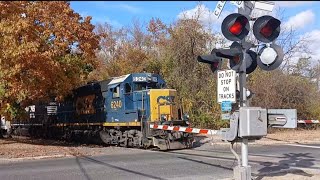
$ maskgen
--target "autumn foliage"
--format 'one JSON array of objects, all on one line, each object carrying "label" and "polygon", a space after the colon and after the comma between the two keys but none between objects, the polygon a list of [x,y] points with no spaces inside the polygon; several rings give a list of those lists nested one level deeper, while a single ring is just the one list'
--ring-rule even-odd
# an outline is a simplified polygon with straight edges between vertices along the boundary
[{"label": "autumn foliage", "polygon": [[94,27],[91,23],[91,17],[83,18],[71,9],[69,3],[61,1],[48,2],[42,1],[15,1],[11,2],[0,1],[0,73],[1,97],[2,105],[6,102],[11,103],[13,102],[22,104],[31,100],[38,100],[44,98],[64,95],[77,85],[81,83],[91,70],[92,71],[96,66],[95,55],[95,51],[98,47],[99,40],[97,35],[93,32]]},{"label": "autumn foliage", "polygon": [[[179,97],[179,102],[182,106],[183,110],[191,115],[193,125],[199,127],[216,129],[222,127],[226,127],[227,122],[220,119],[221,109],[216,100],[216,75],[212,73],[206,64],[199,63],[195,60],[198,55],[208,53],[218,45],[222,46],[226,45],[219,33],[213,33],[207,30],[197,18],[191,19],[180,19],[173,23],[169,24],[165,24],[159,19],[153,18],[144,26],[133,20],[132,27],[128,28],[115,29],[109,24],[97,24],[97,34],[103,34],[102,38],[100,42],[101,50],[98,57],[100,61],[104,63],[105,72],[104,77],[116,76],[128,73],[140,72],[143,70],[159,73],[165,78],[169,88],[175,88],[178,92]],[[298,63],[289,67],[285,64],[278,69],[270,72],[263,71],[258,68],[248,76],[248,88],[256,94],[250,101],[252,106],[272,108],[297,109],[299,119],[315,119],[320,118],[320,94],[317,87],[319,85],[313,80],[320,78],[319,65],[314,67],[310,64],[300,65],[306,61],[302,58]],[[292,53],[305,50],[296,48],[302,46],[293,37],[284,32],[285,39],[281,42],[286,52],[286,61],[292,61]],[[223,69],[228,69],[227,62],[224,60]],[[307,68],[310,73],[306,73],[301,67]]]}]

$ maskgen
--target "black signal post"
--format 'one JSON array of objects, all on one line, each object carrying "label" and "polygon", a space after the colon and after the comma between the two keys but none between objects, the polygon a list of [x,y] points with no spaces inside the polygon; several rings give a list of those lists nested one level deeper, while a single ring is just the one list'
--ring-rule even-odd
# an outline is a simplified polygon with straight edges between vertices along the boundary
[{"label": "black signal post", "polygon": [[[239,106],[243,107],[247,106],[246,74],[252,73],[258,65],[262,69],[268,71],[274,70],[280,66],[283,60],[284,54],[282,48],[274,43],[280,33],[280,26],[281,22],[277,19],[271,16],[262,16],[256,19],[253,26],[253,33],[257,40],[264,43],[255,45],[245,41],[246,36],[250,33],[250,25],[249,21],[253,19],[250,16],[253,9],[253,4],[249,1],[244,1],[244,7],[238,8],[238,13],[233,13],[227,16],[223,21],[221,27],[221,31],[225,38],[233,42],[229,49],[213,49],[210,55],[198,56],[198,61],[204,63],[210,64],[211,69],[214,73],[219,70],[223,59],[229,59],[230,68],[239,73]],[[241,147],[242,156],[241,161],[241,167],[240,164],[235,169],[235,174],[237,173],[241,179],[251,179],[251,168],[248,164],[248,138],[237,138],[232,143],[236,140],[240,140],[242,142]],[[251,50],[251,48],[260,46],[260,50],[257,52]]]}]

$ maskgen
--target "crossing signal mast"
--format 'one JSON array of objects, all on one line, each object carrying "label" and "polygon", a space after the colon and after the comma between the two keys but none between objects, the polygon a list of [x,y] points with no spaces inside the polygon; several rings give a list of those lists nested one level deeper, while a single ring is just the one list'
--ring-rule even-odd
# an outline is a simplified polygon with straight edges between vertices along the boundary
[{"label": "crossing signal mast", "polygon": [[280,33],[280,26],[281,22],[277,19],[271,16],[262,16],[257,19],[254,23],[252,30],[254,35],[258,41],[262,42],[264,44],[260,44],[260,51],[256,52],[250,49],[254,47],[259,45],[256,45],[245,42],[245,37],[249,34],[250,30],[250,25],[249,21],[250,17],[243,15],[239,13],[234,13],[229,15],[223,20],[221,28],[222,33],[227,40],[234,41],[228,49],[213,49],[210,55],[204,55],[198,56],[198,61],[204,63],[209,63],[214,73],[221,68],[222,58],[229,59],[229,64],[232,69],[238,72],[240,71],[240,66],[245,60],[246,68],[246,74],[252,73],[256,68],[258,66],[263,70],[269,71],[274,70],[280,66],[283,60],[284,55],[283,50],[280,46],[274,43],[274,42]]},{"label": "crossing signal mast", "polygon": [[[210,55],[202,55],[197,57],[198,62],[210,64],[210,67],[213,73],[218,72],[218,81],[221,71],[221,65],[223,60],[229,60],[229,67],[239,75],[238,82],[238,88],[240,89],[235,92],[236,96],[241,96],[235,100],[239,102],[239,110],[234,111],[232,116],[230,116],[230,128],[222,129],[221,135],[223,140],[231,142],[232,146],[234,142],[241,141],[241,149],[242,153],[241,160],[242,162],[240,167],[240,160],[238,157],[239,165],[234,170],[235,179],[251,179],[251,168],[248,164],[248,140],[257,140],[267,135],[267,127],[271,126],[275,127],[296,128],[296,124],[285,127],[288,119],[292,120],[296,120],[296,110],[289,109],[288,111],[280,109],[266,109],[259,107],[247,107],[247,100],[252,94],[251,90],[248,97],[248,90],[246,87],[246,75],[252,73],[259,66],[262,70],[269,71],[277,69],[282,63],[284,56],[283,49],[275,43],[280,33],[280,27],[281,21],[273,17],[268,15],[255,18],[250,17],[253,8],[250,8],[252,1],[235,1],[240,3],[237,4],[239,13],[233,13],[227,16],[223,21],[221,27],[221,31],[225,38],[234,42],[227,48],[213,49]],[[246,41],[245,39],[251,30],[259,43],[255,44]],[[221,12],[224,5],[226,1],[219,1],[215,12]],[[255,22],[250,30],[250,21]],[[258,46],[258,50],[252,50]],[[217,102],[223,102],[219,98]],[[224,104],[232,104],[229,101]],[[241,7],[242,2],[245,5]],[[234,88],[225,88],[229,90]],[[239,155],[235,154],[236,158]]]}]

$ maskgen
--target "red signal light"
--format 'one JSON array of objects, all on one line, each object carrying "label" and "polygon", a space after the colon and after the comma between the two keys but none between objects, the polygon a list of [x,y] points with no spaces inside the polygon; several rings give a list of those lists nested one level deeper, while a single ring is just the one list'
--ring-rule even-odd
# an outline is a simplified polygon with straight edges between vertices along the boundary
[{"label": "red signal light", "polygon": [[243,26],[242,25],[240,22],[235,22],[229,29],[230,32],[235,35],[239,35],[242,31]]},{"label": "red signal light", "polygon": [[219,62],[215,62],[211,65],[215,68],[218,68],[219,66]]},{"label": "red signal light", "polygon": [[214,73],[218,70],[220,69],[219,65],[220,67],[220,62],[213,62],[210,66],[211,71]]},{"label": "red signal light", "polygon": [[249,21],[247,17],[239,13],[233,13],[229,15],[223,20],[221,27],[222,34],[229,40],[232,41],[240,41],[244,39],[248,34],[250,30],[250,28]]},{"label": "red signal light", "polygon": [[265,42],[263,43],[268,43],[273,41],[279,36],[280,32],[280,24],[281,24],[280,20],[277,19],[271,16],[265,15],[267,16],[262,16],[258,18],[255,22],[253,26],[253,33],[256,38],[260,41]]},{"label": "red signal light", "polygon": [[233,59],[233,61],[237,64],[241,63],[240,62],[240,56],[235,56]]},{"label": "red signal light", "polygon": [[267,25],[263,27],[260,31],[260,32],[264,37],[268,37],[272,35],[273,31],[272,27],[268,24]]},{"label": "red signal light", "polygon": [[244,27],[245,27],[247,23],[247,19],[245,18],[243,18],[239,17],[232,26],[230,26],[229,30],[232,34],[237,35],[239,35],[242,31]]}]

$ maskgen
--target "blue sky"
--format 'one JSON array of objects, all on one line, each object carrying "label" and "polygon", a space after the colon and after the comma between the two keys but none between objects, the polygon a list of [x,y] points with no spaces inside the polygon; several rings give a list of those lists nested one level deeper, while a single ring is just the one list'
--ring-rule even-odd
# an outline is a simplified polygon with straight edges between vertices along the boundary
[{"label": "blue sky", "polygon": [[[146,24],[152,17],[157,17],[166,23],[170,23],[181,17],[183,11],[187,17],[192,17],[198,7],[199,1],[123,1],[71,1],[71,8],[83,16],[93,16],[92,24],[108,22],[115,27],[130,26],[133,19],[138,19]],[[315,50],[320,58],[320,34],[320,21],[316,19],[320,16],[320,2],[314,1],[279,1],[275,3],[274,11],[270,14],[274,14],[276,9],[279,7],[284,11],[284,19],[281,26],[294,28],[298,34],[302,36],[307,35],[317,36],[314,41],[319,41],[317,44],[310,44]],[[201,7],[204,12],[201,19],[205,22],[211,21],[215,29],[219,31],[223,18],[229,14],[236,11],[236,7],[229,2],[227,2],[219,19],[212,18],[212,11],[216,8],[217,1],[204,1]]]},{"label": "blue sky", "polygon": [[[137,18],[143,21],[148,22],[149,19],[153,17],[158,17],[164,21],[164,22],[169,23],[177,19],[178,14],[184,11],[194,9],[198,5],[199,1],[130,1],[71,1],[71,6],[74,10],[82,15],[86,16],[88,15],[93,17],[93,23],[109,21],[108,22],[116,26],[129,25],[133,18]],[[285,11],[284,15],[288,18],[293,16],[303,11],[308,10],[312,10],[316,17],[320,17],[320,2],[305,2],[301,1],[295,2],[287,2],[275,2],[276,5],[275,10],[278,5]],[[203,4],[208,8],[213,11],[218,1],[204,1]],[[231,12],[235,10],[236,6],[232,5],[231,3],[227,2],[225,7],[223,11]],[[320,21],[316,22],[312,25],[315,25],[320,28]]]}]

